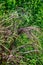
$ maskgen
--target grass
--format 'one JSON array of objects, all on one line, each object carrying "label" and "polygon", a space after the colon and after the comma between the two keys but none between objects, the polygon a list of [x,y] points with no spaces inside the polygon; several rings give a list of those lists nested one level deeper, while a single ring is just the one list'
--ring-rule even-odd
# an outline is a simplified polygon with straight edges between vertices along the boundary
[{"label": "grass", "polygon": [[[11,0],[11,1],[9,0],[9,1],[9,3],[7,4],[8,1],[4,1],[4,0],[2,2],[0,1],[1,4],[0,9],[1,7],[0,14],[1,14],[0,17],[0,61],[1,65],[43,65],[43,17],[42,19],[43,16],[42,11],[43,13],[42,9],[43,5],[42,7],[43,3],[39,0],[40,1],[35,0],[37,1],[32,0],[32,1],[29,0],[28,2],[26,1],[21,1],[21,0],[17,2],[18,1],[14,0],[13,1],[15,1],[16,2],[12,4],[12,1],[12,0]],[[5,4],[1,3],[4,2]],[[23,6],[22,4],[23,2]],[[6,6],[4,5],[6,4]],[[15,9],[14,7],[15,5]]]}]

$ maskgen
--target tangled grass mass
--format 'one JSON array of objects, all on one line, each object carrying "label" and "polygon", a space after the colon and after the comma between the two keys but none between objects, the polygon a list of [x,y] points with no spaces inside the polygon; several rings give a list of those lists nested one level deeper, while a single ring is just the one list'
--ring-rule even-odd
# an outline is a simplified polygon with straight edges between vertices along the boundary
[{"label": "tangled grass mass", "polygon": [[0,65],[43,65],[43,0],[0,0]]}]

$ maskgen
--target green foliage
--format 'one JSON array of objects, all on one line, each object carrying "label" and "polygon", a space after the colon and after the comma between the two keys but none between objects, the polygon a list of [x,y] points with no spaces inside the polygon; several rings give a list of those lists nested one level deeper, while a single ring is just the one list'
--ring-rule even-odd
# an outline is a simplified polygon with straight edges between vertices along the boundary
[{"label": "green foliage", "polygon": [[[0,52],[1,50],[0,55],[1,65],[43,65],[43,1],[41,0],[0,0]],[[20,29],[23,28],[23,31],[20,31],[23,33],[19,34],[18,33],[19,28]],[[33,30],[32,28],[33,26]]]}]

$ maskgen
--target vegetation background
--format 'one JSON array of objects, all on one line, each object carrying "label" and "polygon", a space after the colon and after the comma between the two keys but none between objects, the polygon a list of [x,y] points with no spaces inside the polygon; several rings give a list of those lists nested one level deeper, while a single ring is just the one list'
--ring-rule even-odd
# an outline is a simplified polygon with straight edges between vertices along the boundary
[{"label": "vegetation background", "polygon": [[43,0],[0,0],[0,65],[43,65]]}]

